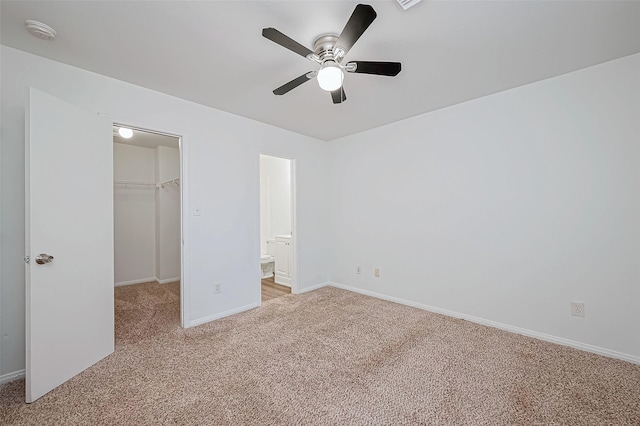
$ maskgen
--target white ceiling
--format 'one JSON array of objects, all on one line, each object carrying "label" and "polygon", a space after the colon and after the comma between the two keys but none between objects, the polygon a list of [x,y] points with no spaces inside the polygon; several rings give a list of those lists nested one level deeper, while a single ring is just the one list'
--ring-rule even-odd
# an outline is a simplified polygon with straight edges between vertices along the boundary
[{"label": "white ceiling", "polygon": [[[274,27],[309,48],[317,35],[329,32],[340,32],[358,1],[5,1],[0,2],[2,44],[316,138],[330,140],[465,101],[640,52],[640,1],[424,1],[404,12],[394,0],[369,1],[379,16],[346,56],[346,60],[402,61],[402,71],[396,78],[347,73],[344,86],[348,101],[337,106],[312,80],[280,97],[270,91],[290,80],[316,68],[312,62],[260,36],[263,27]],[[58,30],[58,38],[51,43],[28,35],[23,24],[26,19],[40,20]]]}]

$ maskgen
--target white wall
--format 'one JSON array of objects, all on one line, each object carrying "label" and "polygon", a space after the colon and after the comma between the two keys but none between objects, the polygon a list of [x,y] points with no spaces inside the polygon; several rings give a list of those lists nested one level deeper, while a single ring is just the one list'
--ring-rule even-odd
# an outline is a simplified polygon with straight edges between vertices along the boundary
[{"label": "white wall", "polygon": [[[325,241],[327,197],[324,178],[327,167],[326,146],[323,142],[190,102],[9,48],[1,45],[2,127],[1,166],[1,245],[2,269],[0,278],[2,351],[0,377],[24,369],[24,119],[26,87],[31,85],[87,109],[115,117],[118,122],[182,135],[188,169],[185,176],[187,212],[199,207],[202,216],[188,215],[184,246],[189,256],[184,270],[190,291],[187,301],[188,321],[194,323],[208,320],[232,311],[257,305],[260,299],[259,274],[259,153],[264,152],[296,159],[297,170],[298,234],[298,283],[301,290],[326,282],[328,278]],[[223,282],[223,293],[213,296],[213,282]]]},{"label": "white wall", "polygon": [[[618,352],[640,363],[640,53],[629,57],[451,107],[331,142],[331,253],[332,282],[478,318]],[[586,318],[569,316],[569,302],[574,300],[586,303]],[[381,268],[381,278],[373,278],[374,267]],[[362,275],[355,274],[357,264],[363,267]]]},{"label": "white wall", "polygon": [[[29,84],[91,110],[115,116],[118,121],[185,135],[187,220],[184,243],[189,255],[185,270],[191,293],[188,301],[189,319],[197,322],[259,303],[259,152],[296,159],[298,216],[298,279],[301,290],[325,282],[330,269],[333,281],[360,289],[622,353],[638,359],[640,352],[639,286],[640,278],[640,143],[640,54],[427,114],[327,144],[272,127],[2,46],[1,77],[2,88],[1,195],[1,345],[0,377],[24,369],[24,99]],[[583,319],[569,316],[569,300],[585,301],[587,317]],[[213,297],[213,282],[223,282],[224,292]],[[382,277],[373,279],[373,267],[381,267]],[[355,275],[355,265],[363,266],[363,274]],[[190,215],[197,206],[202,216]]]},{"label": "white wall", "polygon": [[[157,189],[156,195],[156,278],[162,283],[179,280],[180,276],[180,263],[181,259],[180,246],[180,186],[172,183]],[[158,146],[155,151],[156,155],[156,179],[159,184],[180,177],[180,154],[178,149],[162,146]]]},{"label": "white wall", "polygon": [[291,202],[291,161],[287,159],[265,155],[260,155],[260,175],[261,201],[260,205],[261,223],[261,247],[262,253],[267,253],[267,240],[273,240],[276,235],[289,235],[292,231]]},{"label": "white wall", "polygon": [[[155,191],[154,187],[114,185],[114,275],[116,285],[126,283],[150,281],[155,278],[155,247],[156,243],[155,214],[156,210]],[[155,150],[147,148],[118,143],[114,143],[114,181],[127,181],[155,183]]]}]

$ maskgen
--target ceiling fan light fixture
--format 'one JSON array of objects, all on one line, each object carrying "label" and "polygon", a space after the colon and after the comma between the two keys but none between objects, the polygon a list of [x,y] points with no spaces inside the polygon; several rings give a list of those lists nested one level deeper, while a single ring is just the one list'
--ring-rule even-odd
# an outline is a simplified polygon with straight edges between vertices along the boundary
[{"label": "ceiling fan light fixture", "polygon": [[344,77],[343,71],[339,65],[334,61],[329,60],[323,63],[321,69],[318,71],[317,78],[318,83],[321,89],[330,92],[339,89],[342,85]]}]

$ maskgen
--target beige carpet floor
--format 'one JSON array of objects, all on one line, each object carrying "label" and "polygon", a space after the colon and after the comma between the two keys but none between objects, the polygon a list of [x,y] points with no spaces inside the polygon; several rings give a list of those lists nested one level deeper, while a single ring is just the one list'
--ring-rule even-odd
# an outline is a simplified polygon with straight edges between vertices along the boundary
[{"label": "beige carpet floor", "polygon": [[59,425],[243,425],[416,425],[420,424],[573,425],[640,425],[640,366],[494,329],[333,288],[325,288],[302,295],[287,295],[265,303],[260,308],[186,330],[178,327],[178,286],[143,285],[123,288],[116,296],[117,326],[116,352],[32,404],[24,404],[24,381],[13,382],[0,387],[0,424]]}]

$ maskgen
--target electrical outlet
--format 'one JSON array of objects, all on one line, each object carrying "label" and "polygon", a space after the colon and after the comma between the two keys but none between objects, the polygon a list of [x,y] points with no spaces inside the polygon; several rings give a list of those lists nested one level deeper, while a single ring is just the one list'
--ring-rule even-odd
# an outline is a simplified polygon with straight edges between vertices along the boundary
[{"label": "electrical outlet", "polygon": [[214,294],[218,294],[222,293],[222,283],[217,282],[215,283],[214,284]]},{"label": "electrical outlet", "polygon": [[380,270],[379,268],[375,268],[374,271],[374,276],[377,278],[381,277],[380,276]]},{"label": "electrical outlet", "polygon": [[360,266],[356,266],[356,274],[361,274],[361,268]]},{"label": "electrical outlet", "polygon": [[571,303],[570,301],[571,310],[571,314],[572,316],[585,317],[585,306],[584,302],[580,302],[572,301]]}]

